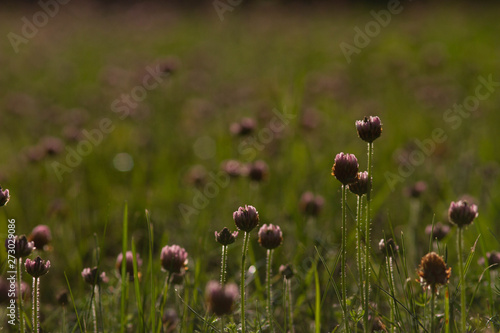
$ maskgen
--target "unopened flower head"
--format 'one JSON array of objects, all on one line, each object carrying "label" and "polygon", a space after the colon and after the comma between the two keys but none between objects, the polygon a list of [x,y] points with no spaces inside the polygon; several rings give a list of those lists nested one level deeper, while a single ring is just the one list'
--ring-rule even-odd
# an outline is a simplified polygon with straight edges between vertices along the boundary
[{"label": "unopened flower head", "polygon": [[238,229],[242,231],[249,232],[253,230],[254,228],[258,226],[259,220],[259,215],[257,210],[253,206],[249,205],[245,205],[244,207],[239,207],[238,210],[233,213],[233,219]]},{"label": "unopened flower head", "polygon": [[259,238],[259,242],[261,246],[269,250],[277,248],[282,243],[283,239],[282,232],[279,226],[271,224],[264,224],[260,229],[258,233]]},{"label": "unopened flower head", "polygon": [[221,231],[222,232],[215,232],[215,238],[217,242],[225,246],[234,243],[238,233],[237,231],[231,233],[228,228],[224,227]]},{"label": "unopened flower head", "polygon": [[304,193],[303,194],[300,199],[299,206],[300,210],[305,214],[311,216],[318,216],[322,209],[324,204],[324,199],[322,196],[318,195],[315,196],[312,192],[308,191]]},{"label": "unopened flower head", "polygon": [[396,256],[399,250],[399,247],[392,238],[390,238],[386,240],[385,239],[381,239],[379,243],[379,248],[382,253],[387,256],[394,257]]},{"label": "unopened flower head", "polygon": [[355,123],[358,134],[361,139],[367,142],[371,143],[379,137],[380,137],[382,130],[382,125],[379,116],[369,116],[371,117],[366,117],[362,120],[359,120]]},{"label": "unopened flower head", "polygon": [[244,168],[240,162],[236,160],[226,160],[221,163],[221,168],[226,174],[232,178],[236,178],[242,176],[244,172],[243,171]]},{"label": "unopened flower head", "polygon": [[9,190],[8,189],[2,190],[1,185],[0,188],[0,206],[4,206],[9,202],[10,198]]},{"label": "unopened flower head", "polygon": [[[490,252],[486,253],[486,257],[488,266],[492,266],[490,268],[491,270],[495,270],[500,268],[500,252],[497,252],[493,251],[495,252]],[[483,257],[478,260],[478,264],[481,266],[485,266],[485,258]]]},{"label": "unopened flower head", "polygon": [[358,177],[354,183],[349,184],[349,190],[353,193],[359,196],[366,194],[370,191],[371,185],[371,179],[369,179],[367,170],[363,172],[358,172]]},{"label": "unopened flower head", "polygon": [[423,181],[419,181],[417,182],[411,186],[407,187],[404,191],[405,195],[406,195],[411,198],[418,198],[426,191],[427,187],[427,183]]},{"label": "unopened flower head", "polygon": [[[128,274],[130,282],[134,280],[133,259],[133,255],[132,251],[127,251],[126,253],[125,264],[125,268],[126,274],[127,276]],[[116,264],[116,268],[118,271],[120,275],[122,271],[123,255],[124,254],[120,253],[119,253],[117,257]],[[139,269],[142,265],[142,261],[140,257],[139,253],[136,253],[137,269]],[[139,273],[138,271],[138,276],[140,276]]]},{"label": "unopened flower head", "polygon": [[254,119],[246,117],[246,118],[241,119],[239,123],[232,123],[230,126],[230,130],[232,134],[240,136],[243,136],[251,134],[255,129],[256,127],[256,123]]},{"label": "unopened flower head", "polygon": [[85,282],[92,285],[98,285],[102,283],[107,283],[108,279],[104,271],[100,274],[98,274],[98,270],[97,266],[92,268],[84,268],[81,274]]},{"label": "unopened flower head", "polygon": [[[14,239],[15,248],[14,249],[14,256],[17,258],[23,258],[29,256],[32,252],[34,248],[34,243],[28,241],[25,235],[20,235],[22,236],[16,236]],[[8,249],[9,242],[8,238],[5,243],[6,248]]]},{"label": "unopened flower head", "polygon": [[33,260],[29,259],[26,259],[25,264],[25,268],[27,273],[36,278],[37,278],[47,273],[50,267],[50,262],[49,260],[45,261],[40,258],[41,257],[37,257]]},{"label": "unopened flower head", "polygon": [[30,237],[29,235],[29,240],[34,242],[34,245],[37,250],[44,250],[47,245],[51,242],[52,238],[51,232],[50,228],[46,225],[37,225],[32,231]]},{"label": "unopened flower head", "polygon": [[258,160],[248,166],[248,177],[253,181],[259,182],[267,179],[269,175],[269,169],[268,165],[264,161]]},{"label": "unopened flower head", "polygon": [[336,155],[334,164],[332,168],[332,175],[344,185],[348,185],[353,183],[357,180],[358,176],[358,171],[359,167],[357,159],[354,154],[345,154],[342,152]]},{"label": "unopened flower head", "polygon": [[439,222],[434,225],[431,224],[426,226],[425,232],[426,234],[427,235],[432,237],[432,239],[436,239],[440,241],[446,237],[450,231],[450,226],[449,226]]},{"label": "unopened flower head", "polygon": [[56,298],[59,305],[63,307],[67,305],[68,305],[69,301],[69,296],[68,291],[64,290],[58,294]]},{"label": "unopened flower head", "polygon": [[228,315],[232,313],[233,306],[238,296],[238,288],[235,283],[230,283],[225,285],[221,285],[215,281],[211,281],[207,284],[206,291],[206,298],[209,310],[211,312],[218,316]]},{"label": "unopened flower head", "polygon": [[420,279],[421,284],[425,287],[431,288],[431,292],[436,293],[438,286],[447,284],[451,274],[451,268],[447,268],[445,263],[441,256],[440,256],[434,252],[432,252],[425,255],[421,260],[418,272]]},{"label": "unopened flower head", "polygon": [[161,264],[163,269],[171,273],[180,273],[182,269],[186,268],[187,262],[187,258],[188,254],[185,249],[177,245],[170,246],[166,246],[162,248],[160,259],[161,259]]},{"label": "unopened flower head", "polygon": [[472,223],[474,219],[478,216],[478,209],[475,204],[469,205],[467,201],[461,200],[457,202],[451,202],[448,212],[449,220],[460,228],[462,228]]},{"label": "unopened flower head", "polygon": [[281,265],[279,269],[280,272],[283,277],[287,279],[291,279],[294,275],[294,273],[293,268],[291,264],[286,264],[288,265]]}]

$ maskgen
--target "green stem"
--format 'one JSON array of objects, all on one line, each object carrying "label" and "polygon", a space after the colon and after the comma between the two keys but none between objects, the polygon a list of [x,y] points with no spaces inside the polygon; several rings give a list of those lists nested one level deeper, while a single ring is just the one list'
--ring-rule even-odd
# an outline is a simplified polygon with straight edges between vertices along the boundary
[{"label": "green stem", "polygon": [[282,297],[283,295],[284,313],[284,331],[287,332],[287,315],[289,308],[289,303],[287,291],[287,281],[286,277],[283,277],[283,292]]},{"label": "green stem", "polygon": [[465,286],[465,274],[463,266],[462,247],[462,228],[459,227],[457,231],[458,231],[458,235],[459,267],[459,272],[461,292],[460,294],[461,304],[461,326],[462,332],[466,333],[466,298],[465,291],[466,293]]},{"label": "green stem", "polygon": [[267,297],[267,308],[268,316],[270,331],[274,333],[273,312],[272,309],[272,291],[271,280],[272,260],[272,256],[273,250],[269,249],[267,251],[267,267],[266,271]]},{"label": "green stem", "polygon": [[432,286],[431,293],[431,302],[430,307],[431,305],[431,314],[430,318],[431,322],[431,331],[429,332],[434,333],[435,331],[435,320],[434,316],[435,300],[435,293],[434,286]]},{"label": "green stem", "polygon": [[96,333],[98,332],[97,327],[97,322],[96,305],[97,300],[96,297],[96,292],[97,286],[96,286],[92,289],[94,289],[94,293],[92,303],[92,309],[93,321],[93,325],[94,333]]},{"label": "green stem", "polygon": [[357,238],[357,254],[358,268],[360,291],[360,302],[363,306],[364,303],[363,278],[363,258],[361,244],[361,239],[362,221],[361,217],[362,211],[362,196],[357,196],[357,214],[356,218],[357,222],[356,234]]},{"label": "green stem", "polygon": [[162,301],[160,307],[160,314],[158,324],[157,332],[161,332],[160,331],[162,327],[162,320],[164,312],[164,308],[167,300],[168,290],[169,284],[172,274],[173,273],[169,272],[166,278],[163,290]]},{"label": "green stem", "polygon": [[221,285],[224,285],[226,277],[225,276],[226,272],[226,268],[227,262],[226,264],[227,258],[227,246],[223,245],[222,248],[222,254],[221,273]]},{"label": "green stem", "polygon": [[291,283],[292,283],[290,279],[287,279],[288,298],[289,306],[289,318],[290,326],[291,330],[290,331],[291,333],[295,333],[293,319],[293,311],[292,292],[292,288]]},{"label": "green stem", "polygon": [[17,306],[18,306],[19,324],[19,332],[24,333],[25,333],[23,304],[22,285],[22,258],[17,258],[17,263],[16,267],[17,271],[17,297],[18,301]]},{"label": "green stem", "polygon": [[373,147],[373,143],[368,143],[368,166],[367,168],[368,178],[370,182],[370,186],[366,198],[366,211],[365,234],[365,257],[364,288],[364,329],[365,333],[369,333],[370,331],[368,315],[369,305],[370,279],[370,251],[371,253],[370,244],[371,244],[370,239],[371,210],[371,190],[373,181],[372,178],[372,163]]},{"label": "green stem", "polygon": [[250,234],[247,232],[245,232],[244,237],[244,242],[242,252],[241,271],[240,290],[241,296],[240,294],[241,302],[241,333],[245,333],[246,332],[245,309],[245,279],[246,267],[245,269],[246,261],[246,254],[248,246],[249,238]]},{"label": "green stem", "polygon": [[33,332],[38,333],[39,333],[39,278],[33,277],[33,320]]},{"label": "green stem", "polygon": [[342,296],[342,300],[343,316],[345,328],[345,332],[349,332],[350,330],[348,321],[347,300],[346,274],[347,267],[346,266],[346,245],[347,241],[346,222],[346,185],[342,185],[342,233],[341,256],[341,274]]}]

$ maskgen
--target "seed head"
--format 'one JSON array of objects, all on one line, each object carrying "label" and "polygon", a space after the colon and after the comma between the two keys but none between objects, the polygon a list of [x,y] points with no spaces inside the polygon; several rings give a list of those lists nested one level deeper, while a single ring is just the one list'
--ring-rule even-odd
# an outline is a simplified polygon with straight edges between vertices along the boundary
[{"label": "seed head", "polygon": [[371,185],[371,179],[369,179],[367,170],[363,172],[359,172],[357,180],[353,183],[349,184],[348,189],[353,193],[359,196],[366,194],[370,191]]},{"label": "seed head", "polygon": [[440,241],[446,237],[450,231],[450,226],[437,222],[434,226],[431,224],[426,226],[425,233],[430,237],[432,233],[432,239],[436,239]]},{"label": "seed head", "polygon": [[4,206],[9,202],[10,198],[9,190],[8,189],[4,190],[3,191],[0,185],[0,207],[3,206]]},{"label": "seed head", "polygon": [[[127,251],[126,253],[125,264],[126,275],[128,275],[130,281],[134,281],[133,259],[133,255],[132,251]],[[116,263],[115,265],[118,272],[121,275],[123,259],[123,255],[124,254],[120,253],[117,257]],[[139,253],[136,253],[137,268],[139,269],[142,265],[142,261],[140,257]],[[138,271],[138,275],[140,278],[140,275]]]},{"label": "seed head", "polygon": [[336,155],[334,164],[332,168],[332,175],[344,185],[348,185],[355,182],[358,177],[358,169],[359,167],[357,159],[354,154],[345,154],[342,152]]},{"label": "seed head", "polygon": [[92,268],[84,268],[81,274],[85,282],[94,286],[94,285],[98,285],[102,283],[106,283],[109,281],[107,277],[105,272],[102,272],[102,273],[98,275],[98,269],[99,268],[96,267]]},{"label": "seed head", "polygon": [[50,261],[48,260],[46,261],[42,260],[38,255],[35,260],[27,259],[26,258],[25,264],[25,268],[27,273],[36,278],[37,278],[47,273],[50,267]]},{"label": "seed head", "polygon": [[215,233],[215,238],[217,242],[224,246],[234,243],[238,233],[237,231],[231,233],[228,228],[224,227],[221,231],[220,233],[216,232]]},{"label": "seed head", "polygon": [[294,275],[293,268],[291,264],[286,264],[288,265],[281,265],[279,269],[281,275],[287,279],[291,279]]},{"label": "seed head", "polygon": [[365,117],[363,120],[359,120],[355,123],[358,134],[359,137],[363,140],[370,143],[377,139],[381,135],[382,129],[382,125],[379,116],[371,117]]},{"label": "seed head", "polygon": [[429,288],[433,293],[437,293],[437,287],[441,285],[447,284],[451,274],[451,268],[447,268],[445,263],[441,256],[440,256],[434,252],[432,252],[425,255],[421,260],[418,272],[422,286]]},{"label": "seed head", "polygon": [[34,245],[36,249],[40,250],[44,250],[49,243],[50,243],[52,239],[51,232],[50,228],[46,225],[37,225],[32,231],[29,237],[29,240],[34,242]]},{"label": "seed head", "polygon": [[238,296],[238,288],[235,283],[231,283],[221,286],[217,281],[211,281],[207,284],[206,291],[206,297],[209,311],[215,314],[220,317],[221,316],[231,314],[232,312],[233,305]]},{"label": "seed head", "polygon": [[460,228],[462,228],[472,223],[474,219],[478,216],[478,209],[475,204],[469,205],[466,200],[461,200],[457,202],[451,202],[448,212],[449,220]]},{"label": "seed head", "polygon": [[279,226],[271,224],[264,224],[260,229],[258,233],[260,245],[265,248],[270,250],[276,248],[281,244],[283,239],[281,230]]},{"label": "seed head", "polygon": [[300,210],[305,214],[311,216],[318,216],[323,207],[324,203],[324,200],[322,196],[318,195],[315,196],[312,192],[308,191],[304,193],[303,194],[300,199],[299,206]]},{"label": "seed head", "polygon": [[259,220],[259,215],[257,210],[253,206],[249,205],[245,205],[244,207],[239,207],[238,210],[233,213],[233,219],[238,229],[242,231],[249,232],[253,230],[254,228],[258,226]]},{"label": "seed head", "polygon": [[163,269],[171,273],[181,273],[181,270],[185,268],[187,264],[187,258],[188,254],[185,249],[177,245],[170,246],[166,246],[162,248],[160,259],[161,259],[161,264]]},{"label": "seed head", "polygon": [[[32,252],[34,248],[34,243],[28,241],[25,235],[20,235],[22,236],[17,236],[14,238],[14,242],[15,246],[14,251],[15,251],[14,256],[17,258],[23,258],[29,256]],[[9,249],[8,247],[9,243],[9,239],[7,239],[5,243],[6,248]]]}]

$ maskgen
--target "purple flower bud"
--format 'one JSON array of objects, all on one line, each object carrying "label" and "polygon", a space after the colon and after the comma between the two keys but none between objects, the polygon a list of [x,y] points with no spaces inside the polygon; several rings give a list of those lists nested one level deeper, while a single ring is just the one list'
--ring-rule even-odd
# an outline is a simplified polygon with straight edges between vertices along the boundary
[{"label": "purple flower bud", "polygon": [[[34,243],[32,242],[28,242],[28,241],[25,235],[20,235],[22,236],[16,236],[14,239],[14,256],[17,258],[23,258],[29,256],[32,252],[34,248]],[[7,250],[9,249],[9,243],[10,245],[9,239],[6,239],[5,245]]]},{"label": "purple flower bud", "polygon": [[[126,258],[125,263],[126,267],[125,269],[130,281],[134,281],[133,260],[133,255],[132,251],[127,251],[126,254]],[[116,268],[121,276],[122,269],[123,255],[124,254],[120,253],[117,257],[116,264]],[[139,253],[136,253],[137,268],[139,269],[142,265],[142,261],[140,257]],[[138,271],[138,275],[140,278],[140,275]]]},{"label": "purple flower bud", "polygon": [[47,273],[50,267],[50,261],[48,260],[46,261],[42,260],[38,255],[35,260],[27,259],[26,258],[25,264],[25,268],[27,273],[36,278],[37,278]]},{"label": "purple flower bud", "polygon": [[96,267],[92,268],[84,268],[81,274],[85,282],[94,286],[94,285],[98,285],[102,283],[107,283],[108,279],[105,272],[103,272],[100,274],[98,274],[98,269],[99,268]]},{"label": "purple flower bud", "polygon": [[36,249],[40,250],[44,250],[45,246],[49,244],[52,239],[50,228],[46,225],[37,225],[32,231],[31,235],[29,236],[29,240],[34,242],[34,245]]},{"label": "purple flower bud", "polygon": [[477,206],[473,204],[469,205],[466,200],[461,200],[457,202],[451,202],[448,212],[449,220],[460,228],[462,228],[472,223],[474,219],[478,216],[478,210]]},{"label": "purple flower bud", "polygon": [[251,134],[255,129],[256,127],[256,123],[254,119],[250,118],[242,118],[239,123],[232,123],[230,126],[230,130],[233,135],[244,136]]},{"label": "purple flower bud", "polygon": [[3,191],[0,185],[0,207],[3,206],[4,206],[9,202],[10,198],[9,190],[8,189],[4,190]]},{"label": "purple flower bud", "polygon": [[265,248],[270,250],[276,248],[281,244],[283,239],[282,232],[279,226],[271,224],[264,224],[260,229],[258,233],[260,245]]},{"label": "purple flower bud", "polygon": [[69,301],[69,296],[67,291],[66,290],[62,290],[57,296],[57,301],[59,305],[63,307],[67,305],[68,305]]},{"label": "purple flower bud", "polygon": [[304,214],[312,216],[318,216],[323,207],[324,203],[324,201],[323,197],[319,195],[316,196],[311,192],[308,191],[304,193],[303,194],[300,199],[299,206],[300,209]]},{"label": "purple flower bud", "polygon": [[357,159],[354,154],[345,154],[342,152],[336,155],[334,164],[332,168],[332,175],[336,177],[343,185],[348,185],[355,182],[358,176],[358,169],[359,167]]},{"label": "purple flower bud", "polygon": [[379,116],[371,117],[366,117],[362,120],[358,120],[355,124],[359,137],[363,140],[370,143],[377,139],[381,135],[382,129],[382,125]]},{"label": "purple flower bud", "polygon": [[40,145],[45,153],[46,155],[53,156],[57,155],[63,151],[64,149],[64,145],[62,141],[58,138],[54,137],[45,137],[40,141]]},{"label": "purple flower bud", "polygon": [[257,210],[253,206],[249,205],[245,205],[244,207],[239,207],[239,209],[233,213],[233,219],[238,229],[247,232],[251,232],[254,228],[258,226],[259,219],[259,215]]},{"label": "purple flower bud", "polygon": [[379,243],[379,249],[382,253],[383,254],[387,256],[394,257],[396,256],[399,250],[399,247],[392,238],[390,238],[386,240],[385,239],[381,239]]},{"label": "purple flower bud", "polygon": [[359,172],[358,174],[358,178],[355,182],[348,185],[350,191],[355,194],[359,196],[366,194],[370,191],[371,185],[371,179],[369,179],[367,170],[363,172]]},{"label": "purple flower bud", "polygon": [[436,240],[440,241],[445,238],[450,231],[450,226],[438,222],[433,226],[432,224],[427,226],[425,230],[426,235],[431,236],[432,233],[432,239],[438,239]]},{"label": "purple flower bud", "polygon": [[243,168],[240,162],[236,160],[229,160],[222,162],[221,167],[221,169],[228,175],[233,178],[236,178],[242,176],[243,170]]},{"label": "purple flower bud", "polygon": [[281,265],[279,269],[281,275],[287,279],[291,279],[292,278],[294,274],[293,269],[291,264],[286,264],[288,265]]},{"label": "purple flower bud", "polygon": [[[486,252],[486,257],[488,265],[488,266],[492,266],[489,268],[492,270],[499,269],[500,267],[500,252],[488,252],[487,254]],[[478,260],[478,264],[482,266],[484,266],[485,262],[484,256]]]},{"label": "purple flower bud", "polygon": [[258,160],[248,166],[248,177],[253,181],[259,182],[264,180],[268,178],[269,172],[269,168],[267,164],[264,161]]},{"label": "purple flower bud", "polygon": [[238,296],[238,287],[233,283],[228,284],[221,286],[218,282],[214,281],[210,281],[207,285],[206,290],[206,297],[209,311],[219,316],[228,315],[232,313],[233,305]]},{"label": "purple flower bud", "polygon": [[418,181],[412,186],[405,188],[404,192],[405,194],[406,195],[411,198],[419,198],[422,194],[422,193],[426,191],[427,187],[427,184],[423,181]]},{"label": "purple flower bud", "polygon": [[187,260],[188,254],[185,249],[177,245],[170,246],[166,246],[162,248],[160,259],[161,259],[161,264],[163,269],[171,273],[181,273],[181,270],[184,269],[187,264]]},{"label": "purple flower bud", "polygon": [[237,231],[231,233],[228,228],[224,227],[221,231],[220,233],[216,232],[215,233],[215,237],[217,242],[225,246],[234,243],[238,233]]}]

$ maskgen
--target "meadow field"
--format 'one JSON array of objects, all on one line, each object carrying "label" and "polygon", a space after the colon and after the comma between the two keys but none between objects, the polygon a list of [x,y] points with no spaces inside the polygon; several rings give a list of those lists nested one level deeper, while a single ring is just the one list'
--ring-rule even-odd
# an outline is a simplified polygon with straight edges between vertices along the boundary
[{"label": "meadow field", "polygon": [[[393,332],[463,332],[462,317],[469,332],[499,332],[500,328],[500,153],[498,148],[500,119],[499,5],[431,4],[405,1],[349,6],[222,2],[190,9],[148,4],[102,6],[88,2],[54,1],[50,11],[39,4],[28,6],[0,5],[0,186],[9,190],[10,200],[0,210],[0,237],[3,241],[13,234],[35,239],[33,228],[44,224],[46,242],[27,257],[50,260],[50,270],[39,278],[40,327],[42,332],[365,332],[377,329]],[[237,231],[232,213],[249,204],[259,212],[259,226],[250,231],[245,269],[246,328],[241,327],[240,290],[228,315],[218,317],[205,293],[208,282],[221,280],[221,246],[213,235],[225,228]],[[357,228],[357,197],[350,192],[342,207],[342,184],[331,174],[335,158],[341,152],[355,154],[361,171],[368,170],[367,143],[358,137],[355,121],[378,115],[382,123],[382,134],[373,143],[371,205],[368,210],[372,236]],[[448,282],[438,288],[434,305],[433,291],[421,286],[418,271],[422,256],[434,250],[452,270]],[[9,299],[4,292],[11,270],[6,249],[0,248],[0,331],[19,332],[19,319],[9,324]],[[272,250],[272,298],[268,303],[266,249],[259,244],[258,229],[271,223],[282,228],[282,244]],[[227,245],[227,282],[241,287],[241,264],[245,230],[241,229],[234,244]],[[172,279],[159,256],[164,246],[177,244],[189,254],[181,274]],[[449,204],[463,199],[478,206],[478,217],[462,230],[449,221]],[[368,242],[369,302],[364,303],[358,249],[366,252]],[[130,279],[120,277],[129,267],[116,268],[118,254],[133,250],[141,258],[130,262]],[[32,332],[32,294],[24,294],[25,332]],[[379,248],[379,241],[393,239],[400,249],[389,258]],[[95,267],[108,278],[84,281],[82,270]],[[308,191],[322,197],[305,208],[303,194]],[[438,223],[443,234],[437,240],[425,231]],[[283,277],[280,266],[290,264],[294,276]],[[346,272],[346,303],[342,299],[341,274]],[[32,277],[22,268],[22,278],[32,290]],[[467,313],[463,315],[461,295],[466,296]],[[365,195],[361,218],[367,218]],[[458,274],[464,272],[464,295]],[[346,241],[341,231],[345,212]],[[461,253],[456,239],[463,234]],[[342,243],[347,251],[342,267]],[[61,303],[62,292],[69,298]]]}]

